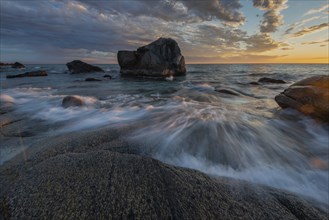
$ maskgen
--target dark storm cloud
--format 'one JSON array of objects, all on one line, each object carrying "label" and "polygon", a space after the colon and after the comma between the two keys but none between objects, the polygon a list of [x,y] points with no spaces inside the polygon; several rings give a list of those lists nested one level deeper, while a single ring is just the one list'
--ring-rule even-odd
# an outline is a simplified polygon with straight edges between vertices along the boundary
[{"label": "dark storm cloud", "polygon": [[260,31],[263,33],[271,33],[277,31],[278,27],[280,27],[283,23],[283,17],[280,13],[282,10],[287,8],[287,0],[253,0],[253,5],[258,8],[262,10],[266,11],[263,15],[263,19],[261,22],[260,27]]}]

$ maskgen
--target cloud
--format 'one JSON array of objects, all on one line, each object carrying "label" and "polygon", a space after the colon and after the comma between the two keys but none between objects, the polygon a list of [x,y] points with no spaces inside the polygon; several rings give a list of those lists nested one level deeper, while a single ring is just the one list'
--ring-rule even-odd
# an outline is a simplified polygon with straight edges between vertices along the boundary
[{"label": "cloud", "polygon": [[250,53],[256,53],[268,51],[280,48],[281,47],[285,47],[290,45],[287,44],[282,42],[278,42],[272,39],[270,35],[265,33],[260,33],[262,34],[258,34],[252,35],[245,40],[246,44],[247,44],[246,51]]},{"label": "cloud", "polygon": [[212,25],[199,25],[197,31],[194,31],[194,39],[202,45],[206,45],[210,48],[219,53],[238,54],[251,54],[260,53],[277,49],[281,47],[286,47],[290,45],[282,42],[278,42],[273,39],[269,34],[261,33],[250,35],[247,34],[247,32],[237,29],[233,29],[224,27],[220,27]]},{"label": "cloud", "polygon": [[304,16],[309,15],[310,15],[322,12],[328,9],[329,8],[329,4],[328,4],[326,5],[325,5],[321,7],[316,9],[312,9],[305,13]]},{"label": "cloud", "polygon": [[239,10],[241,5],[239,0],[205,0],[201,1],[197,0],[162,0],[158,1],[146,0],[136,0],[132,2],[128,0],[116,1],[107,1],[105,5],[103,1],[77,0],[77,1],[94,8],[102,12],[117,13],[125,14],[127,17],[146,16],[150,16],[167,21],[178,21],[188,23],[192,22],[209,21],[215,19],[217,19],[228,24],[235,25],[241,25],[245,20],[245,18]]},{"label": "cloud", "polygon": [[284,23],[283,20],[283,16],[279,13],[283,10],[287,8],[287,0],[253,0],[253,6],[262,10],[266,11],[263,15],[263,19],[261,22],[260,27],[260,31],[263,33],[269,33],[276,32],[278,28],[279,27]]},{"label": "cloud", "polygon": [[286,8],[287,6],[286,7],[287,0],[253,0],[253,4],[255,8],[256,7],[262,10],[282,10]]},{"label": "cloud", "polygon": [[320,44],[329,42],[329,39],[321,41],[316,41],[306,42],[300,43],[303,45],[307,45]]},{"label": "cloud", "polygon": [[193,12],[197,15],[201,17],[206,20],[211,20],[212,18],[216,18],[225,22],[233,24],[239,24],[244,23],[245,19],[241,12],[237,10],[242,7],[239,0],[205,0],[201,1],[197,0],[184,0],[182,1],[181,1],[187,8],[189,12]]},{"label": "cloud", "polygon": [[323,24],[316,25],[309,27],[303,29],[299,31],[292,34],[292,37],[300,37],[316,32],[326,29],[329,27],[329,23],[321,23]]},{"label": "cloud", "polygon": [[302,20],[294,23],[290,25],[289,25],[288,29],[285,32],[285,34],[290,34],[294,29],[298,28],[311,21],[316,20],[320,18],[319,16],[315,16],[310,18],[304,19]]},{"label": "cloud", "polygon": [[193,61],[193,57],[215,57],[219,60],[231,57],[237,58],[245,56],[255,56],[267,51],[287,47],[285,43],[274,41],[268,33],[261,33],[250,35],[245,31],[231,25],[235,26],[244,21],[244,17],[238,10],[241,6],[237,0],[178,1],[164,0],[160,2],[147,0],[123,1],[105,1],[66,0],[31,1],[0,1],[1,7],[1,60],[15,60],[21,58],[27,62],[62,63],[75,59],[80,59],[95,63],[115,63],[117,50],[131,50],[151,42],[160,37],[171,37],[178,42],[188,62]]}]

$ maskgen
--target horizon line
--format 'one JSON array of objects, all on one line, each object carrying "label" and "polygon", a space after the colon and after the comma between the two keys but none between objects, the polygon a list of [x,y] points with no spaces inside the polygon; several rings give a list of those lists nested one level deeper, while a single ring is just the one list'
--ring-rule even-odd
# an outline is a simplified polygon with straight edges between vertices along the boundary
[{"label": "horizon line", "polygon": [[[317,62],[309,63],[301,63],[303,62],[295,63],[294,62],[280,63],[281,62],[273,63],[259,62],[261,63],[254,62],[246,63],[240,62],[236,62],[238,63],[186,63],[186,65],[221,65],[219,64],[228,65],[243,65],[250,64],[254,65],[261,64],[325,64],[329,65],[329,62],[325,63],[315,63]],[[26,63],[22,62],[23,64],[28,65],[66,65],[66,63]],[[117,63],[90,63],[88,64],[97,65],[120,65]],[[0,63],[8,64],[12,64],[19,61],[11,62],[4,62],[0,61]]]}]

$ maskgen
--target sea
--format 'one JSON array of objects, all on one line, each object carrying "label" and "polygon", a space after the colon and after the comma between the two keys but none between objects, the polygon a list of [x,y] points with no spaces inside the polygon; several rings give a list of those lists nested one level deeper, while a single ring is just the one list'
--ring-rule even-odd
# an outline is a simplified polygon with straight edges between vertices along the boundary
[{"label": "sea", "polygon": [[[1,93],[1,102],[11,102],[16,105],[12,113],[16,117],[27,117],[42,124],[42,129],[31,128],[33,135],[21,145],[8,140],[1,134],[0,153],[0,166],[25,149],[31,147],[35,141],[72,132],[79,132],[104,127],[115,128],[126,125],[144,124],[127,134],[128,138],[144,147],[143,152],[156,159],[169,164],[198,170],[214,177],[230,177],[289,191],[329,206],[329,126],[304,115],[292,109],[281,109],[274,100],[275,96],[281,93],[290,85],[302,79],[316,75],[329,75],[329,65],[305,64],[239,64],[187,65],[187,76],[166,80],[124,78],[120,76],[120,69],[118,65],[99,65],[106,73],[70,74],[65,65],[29,65],[24,69],[2,68],[0,73]],[[78,95],[86,104],[82,107],[65,108],[61,106],[63,98],[68,95]],[[45,70],[50,74],[46,77],[35,77],[6,79],[6,75],[10,75],[37,70]],[[256,83],[261,77],[267,77],[285,80],[286,84]],[[84,81],[90,77],[99,79],[103,81]],[[217,92],[222,89],[229,90],[232,94]],[[105,74],[111,75],[113,79],[103,78]]]}]

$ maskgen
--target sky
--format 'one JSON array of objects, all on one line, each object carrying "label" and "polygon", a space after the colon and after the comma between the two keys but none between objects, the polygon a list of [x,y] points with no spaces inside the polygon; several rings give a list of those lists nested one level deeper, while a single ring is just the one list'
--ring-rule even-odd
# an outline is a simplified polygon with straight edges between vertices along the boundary
[{"label": "sky", "polygon": [[17,61],[27,64],[62,64],[78,59],[91,63],[105,64],[117,63],[116,55],[118,50],[135,50],[139,47],[150,43],[160,37],[169,37],[175,39],[180,47],[187,63],[328,63],[329,15],[329,0],[323,0],[102,0],[0,0],[0,29],[1,33],[0,44],[0,62],[13,62]]}]

